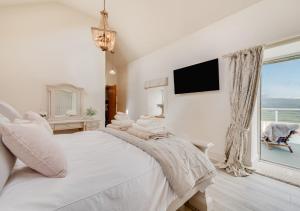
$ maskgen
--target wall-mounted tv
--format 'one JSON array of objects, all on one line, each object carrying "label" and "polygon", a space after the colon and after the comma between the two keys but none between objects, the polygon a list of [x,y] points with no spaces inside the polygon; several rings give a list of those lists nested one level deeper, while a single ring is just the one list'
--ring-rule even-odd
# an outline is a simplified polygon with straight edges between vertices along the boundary
[{"label": "wall-mounted tv", "polygon": [[208,91],[219,90],[219,68],[218,59],[214,59],[209,61],[182,68],[180,69],[174,70],[174,76],[175,94],[189,93],[198,92]]}]

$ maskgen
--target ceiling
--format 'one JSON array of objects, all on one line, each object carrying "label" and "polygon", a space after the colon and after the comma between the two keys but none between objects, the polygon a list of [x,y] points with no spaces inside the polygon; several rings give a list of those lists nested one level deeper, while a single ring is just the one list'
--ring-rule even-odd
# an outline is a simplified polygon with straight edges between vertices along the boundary
[{"label": "ceiling", "polygon": [[50,0],[0,0],[0,6],[9,6],[21,4],[31,3],[35,3],[50,2],[54,2]]},{"label": "ceiling", "polygon": [[[210,24],[262,0],[107,0],[107,9],[109,13],[109,22],[112,28],[117,31],[117,40],[116,57],[121,58],[120,62],[123,63],[132,61],[168,44],[169,44]],[[98,12],[102,10],[103,0],[52,0],[52,1],[59,2],[76,9],[96,18],[98,18]],[[52,2],[49,0],[0,0],[0,6],[29,3]]]}]

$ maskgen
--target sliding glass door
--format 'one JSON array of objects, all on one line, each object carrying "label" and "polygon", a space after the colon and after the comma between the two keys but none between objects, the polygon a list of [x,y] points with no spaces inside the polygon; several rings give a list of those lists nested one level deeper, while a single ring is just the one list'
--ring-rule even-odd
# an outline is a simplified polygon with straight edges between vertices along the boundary
[{"label": "sliding glass door", "polygon": [[[260,112],[261,116],[260,120],[261,124],[260,155],[261,160],[262,160],[295,168],[300,169],[300,56],[299,52],[295,49],[293,53],[285,53],[285,55],[274,56],[268,60],[266,59],[262,69],[261,84],[261,89]],[[275,53],[280,54],[286,51],[275,49]],[[268,52],[267,53],[272,54],[272,52]]]}]

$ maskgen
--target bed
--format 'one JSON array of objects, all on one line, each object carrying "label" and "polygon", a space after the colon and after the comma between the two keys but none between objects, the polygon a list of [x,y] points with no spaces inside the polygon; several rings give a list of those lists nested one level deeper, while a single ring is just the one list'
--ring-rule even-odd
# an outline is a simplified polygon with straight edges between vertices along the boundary
[{"label": "bed", "polygon": [[[30,169],[19,161],[15,167],[13,172],[3,190],[0,196],[0,210],[11,211],[15,211],[19,210],[26,211],[70,211],[92,211],[101,210],[105,211],[146,210],[152,211],[161,210],[176,210],[192,197],[191,204],[199,208],[206,210],[208,200],[205,193],[205,189],[213,182],[213,175],[204,178],[192,189],[180,197],[174,192],[162,170],[161,166],[154,158],[135,146],[113,135],[103,131],[86,131],[72,134],[55,135],[53,140],[61,145],[65,152],[68,163],[68,173],[67,177],[57,179],[44,177]],[[207,150],[207,146],[199,146],[203,151]]]}]

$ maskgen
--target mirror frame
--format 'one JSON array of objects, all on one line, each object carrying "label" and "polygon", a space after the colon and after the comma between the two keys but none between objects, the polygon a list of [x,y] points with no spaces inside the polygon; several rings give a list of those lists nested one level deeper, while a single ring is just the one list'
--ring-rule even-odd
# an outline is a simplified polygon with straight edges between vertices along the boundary
[{"label": "mirror frame", "polygon": [[[77,87],[71,84],[59,84],[57,85],[47,85],[48,101],[48,119],[51,120],[60,120],[73,119],[77,119],[82,118],[83,114],[83,97],[84,89],[79,87]],[[80,106],[78,115],[67,116],[67,115],[63,117],[56,117],[55,114],[55,108],[56,102],[55,95],[55,91],[57,91],[58,90],[69,90],[74,93],[76,93],[79,97],[79,105],[77,106]]]}]

